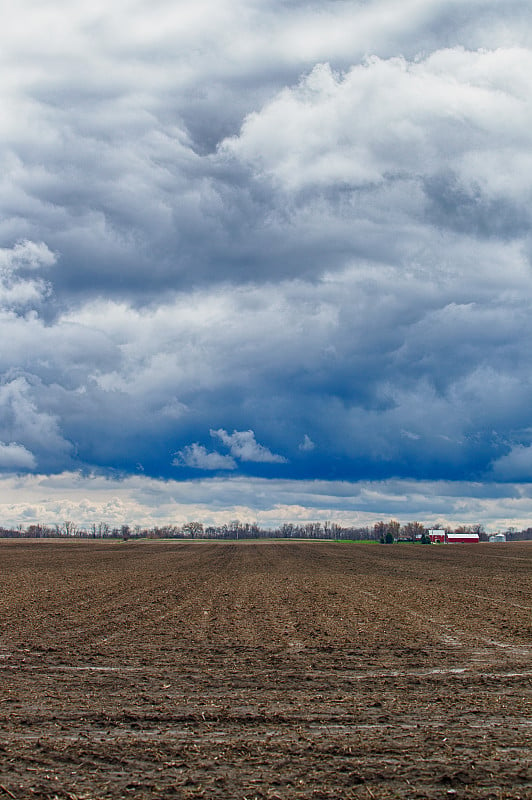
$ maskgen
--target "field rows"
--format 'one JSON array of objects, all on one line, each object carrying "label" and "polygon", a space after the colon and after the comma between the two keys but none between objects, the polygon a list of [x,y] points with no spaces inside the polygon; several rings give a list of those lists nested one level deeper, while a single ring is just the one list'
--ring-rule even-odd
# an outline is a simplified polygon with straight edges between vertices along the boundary
[{"label": "field rows", "polygon": [[531,798],[530,748],[532,547],[527,544],[434,547],[361,545],[311,542],[32,542],[0,541],[0,794],[17,798],[249,798]]}]

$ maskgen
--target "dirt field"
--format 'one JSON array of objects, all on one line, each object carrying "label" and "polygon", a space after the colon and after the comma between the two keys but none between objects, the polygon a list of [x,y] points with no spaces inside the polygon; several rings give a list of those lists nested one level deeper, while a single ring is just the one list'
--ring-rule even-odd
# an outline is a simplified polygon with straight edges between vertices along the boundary
[{"label": "dirt field", "polygon": [[429,546],[278,542],[68,542],[3,540],[0,545],[0,798],[154,798],[267,798],[274,800],[293,798],[531,798],[532,544]]}]

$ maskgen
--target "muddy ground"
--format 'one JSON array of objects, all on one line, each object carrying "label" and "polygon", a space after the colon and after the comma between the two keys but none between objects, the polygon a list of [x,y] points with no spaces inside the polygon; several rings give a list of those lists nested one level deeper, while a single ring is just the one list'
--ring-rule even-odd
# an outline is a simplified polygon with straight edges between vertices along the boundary
[{"label": "muddy ground", "polygon": [[0,798],[91,798],[248,798],[337,800],[341,798],[531,798],[532,543],[438,546],[278,542],[42,541],[0,541]]}]

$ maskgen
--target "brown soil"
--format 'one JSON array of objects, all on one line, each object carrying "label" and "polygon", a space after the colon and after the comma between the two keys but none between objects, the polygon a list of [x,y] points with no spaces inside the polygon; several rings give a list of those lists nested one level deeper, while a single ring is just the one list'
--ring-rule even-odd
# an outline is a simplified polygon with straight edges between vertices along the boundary
[{"label": "brown soil", "polygon": [[0,549],[0,798],[91,798],[247,798],[335,800],[353,798],[531,798],[530,736],[532,549],[531,544],[430,546],[410,545],[379,546],[312,542],[68,542],[3,540]]}]

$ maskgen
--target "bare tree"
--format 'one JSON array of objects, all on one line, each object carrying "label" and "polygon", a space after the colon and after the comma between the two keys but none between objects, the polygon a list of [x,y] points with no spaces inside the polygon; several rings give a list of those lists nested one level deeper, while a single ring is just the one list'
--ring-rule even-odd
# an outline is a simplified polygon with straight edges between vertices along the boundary
[{"label": "bare tree", "polygon": [[182,528],[184,535],[188,535],[191,538],[195,538],[202,535],[204,529],[202,523],[195,521],[191,521],[193,522],[188,522],[183,525]]},{"label": "bare tree", "polygon": [[400,523],[396,520],[392,519],[387,525],[387,535],[392,535],[394,541],[399,538],[401,528]]},{"label": "bare tree", "polygon": [[387,531],[387,525],[383,521],[375,522],[373,529],[374,533],[374,538],[377,540],[384,541]]},{"label": "bare tree", "polygon": [[424,535],[425,531],[423,524],[417,521],[413,521],[405,524],[402,529],[402,534],[404,538],[407,538],[413,541],[416,541],[416,537],[420,538]]},{"label": "bare tree", "polygon": [[78,529],[75,523],[70,520],[68,520],[63,523],[63,535],[68,536],[74,536],[78,533]]}]

